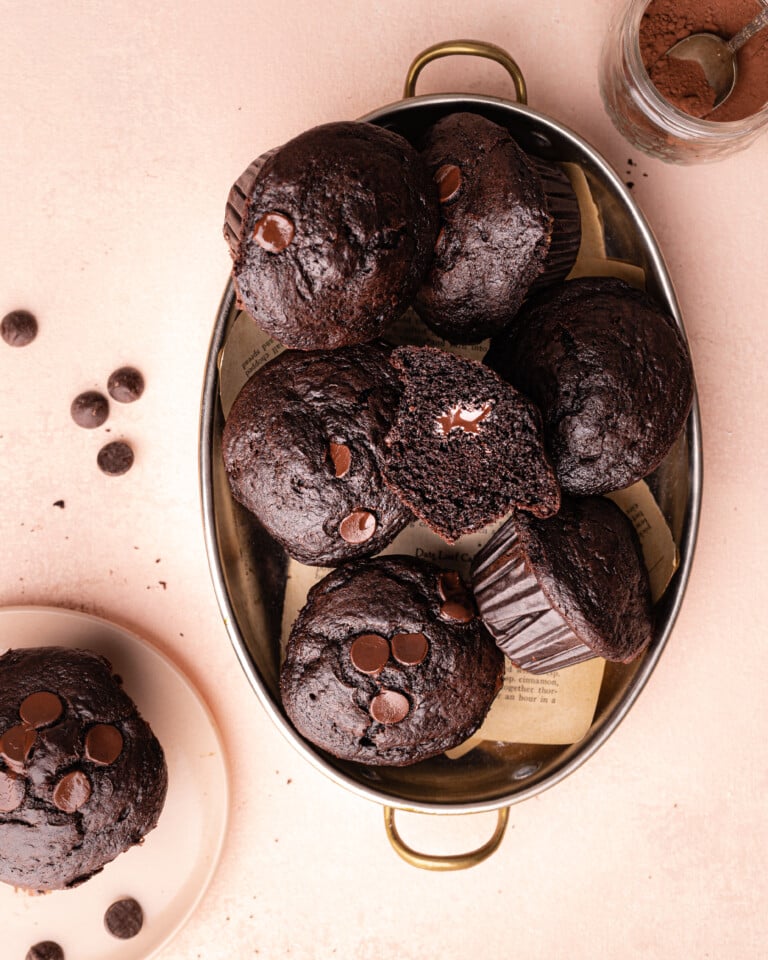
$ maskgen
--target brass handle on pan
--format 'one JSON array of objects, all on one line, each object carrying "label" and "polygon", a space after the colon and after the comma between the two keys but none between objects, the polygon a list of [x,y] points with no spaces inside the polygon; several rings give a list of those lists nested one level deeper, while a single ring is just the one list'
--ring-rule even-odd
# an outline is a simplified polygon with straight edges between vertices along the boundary
[{"label": "brass handle on pan", "polygon": [[405,81],[404,98],[414,97],[417,77],[425,65],[434,60],[451,55],[467,55],[483,57],[495,61],[504,67],[512,78],[515,88],[517,101],[522,104],[527,104],[527,87],[522,73],[516,62],[505,50],[489,42],[468,40],[456,40],[437,43],[418,54],[410,66]]},{"label": "brass handle on pan", "polygon": [[400,836],[395,825],[395,808],[385,805],[384,810],[385,828],[389,842],[397,854],[410,865],[432,871],[444,871],[464,869],[477,865],[494,853],[501,842],[507,825],[509,811],[509,807],[499,808],[497,823],[494,833],[487,842],[475,850],[465,854],[443,855],[432,855],[419,853],[405,843]]}]

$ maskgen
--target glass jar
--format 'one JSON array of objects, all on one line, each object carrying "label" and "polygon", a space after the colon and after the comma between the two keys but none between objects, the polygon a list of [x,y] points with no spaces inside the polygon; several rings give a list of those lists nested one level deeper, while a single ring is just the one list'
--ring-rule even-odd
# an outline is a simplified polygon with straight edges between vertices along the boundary
[{"label": "glass jar", "polygon": [[650,0],[631,0],[611,25],[602,48],[599,78],[601,95],[607,112],[620,133],[632,144],[650,155],[667,161],[684,164],[718,160],[746,147],[763,131],[768,123],[768,104],[744,119],[732,121],[713,121],[694,117],[677,108],[661,95],[652,82],[642,61],[639,38],[641,20]]}]

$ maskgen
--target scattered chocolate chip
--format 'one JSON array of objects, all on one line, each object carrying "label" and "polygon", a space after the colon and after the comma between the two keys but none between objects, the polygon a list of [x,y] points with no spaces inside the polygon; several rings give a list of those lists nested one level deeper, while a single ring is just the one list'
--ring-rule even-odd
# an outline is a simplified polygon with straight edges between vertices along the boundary
[{"label": "scattered chocolate chip", "polygon": [[54,723],[62,715],[63,705],[59,697],[51,692],[41,691],[32,694],[25,698],[20,707],[19,712],[21,719],[34,728],[44,727]]},{"label": "scattered chocolate chip", "polygon": [[404,665],[417,665],[423,662],[428,652],[428,642],[426,636],[421,633],[403,633],[394,635],[391,642],[392,654],[397,661]]},{"label": "scattered chocolate chip", "polygon": [[373,698],[370,704],[369,711],[373,719],[382,724],[391,724],[401,722],[408,714],[411,707],[406,696],[394,690],[383,690]]},{"label": "scattered chocolate chip", "polygon": [[121,403],[130,403],[136,401],[143,393],[145,384],[142,374],[135,367],[125,366],[113,371],[108,378],[107,389],[110,396],[115,400]]},{"label": "scattered chocolate chip", "polygon": [[339,525],[339,533],[346,542],[354,544],[365,542],[374,535],[376,528],[376,518],[371,512],[364,510],[355,510],[343,519]]},{"label": "scattered chocolate chip", "polygon": [[57,943],[53,941],[43,941],[32,946],[26,954],[25,960],[64,960],[65,956],[62,947]]},{"label": "scattered chocolate chip", "polygon": [[13,773],[9,771],[0,770],[0,813],[9,813],[17,809],[23,801],[25,794],[25,790],[24,781]]},{"label": "scattered chocolate chip", "polygon": [[96,391],[86,391],[76,396],[72,402],[70,410],[72,418],[77,425],[89,429],[99,427],[106,421],[109,413],[109,407],[108,400],[100,393]]},{"label": "scattered chocolate chip", "polygon": [[351,453],[348,446],[344,444],[339,444],[331,441],[329,444],[329,454],[334,467],[336,477],[340,478],[346,475],[350,468],[351,462]]},{"label": "scattered chocolate chip", "polygon": [[442,204],[453,198],[460,188],[462,180],[460,168],[452,164],[445,164],[438,168],[434,175],[434,179],[437,184],[439,200]]},{"label": "scattered chocolate chip", "polygon": [[474,617],[474,611],[465,605],[456,601],[449,600],[443,603],[440,609],[440,613],[444,618],[451,619],[464,623],[470,622]]},{"label": "scattered chocolate chip", "polygon": [[275,212],[267,212],[255,224],[253,235],[254,239],[262,248],[271,253],[279,253],[289,246],[294,236],[294,226],[291,220],[283,214]]},{"label": "scattered chocolate chip", "polygon": [[479,432],[479,425],[490,413],[492,409],[492,403],[484,403],[481,408],[469,408],[458,405],[451,408],[449,412],[439,417],[438,422],[443,434],[447,435],[455,428],[459,428],[465,433],[475,434]]},{"label": "scattered chocolate chip", "polygon": [[134,453],[129,444],[123,441],[113,441],[102,447],[97,456],[97,463],[100,469],[107,475],[114,476],[125,474],[131,467],[134,461]]},{"label": "scattered chocolate chip", "polygon": [[5,759],[8,766],[14,771],[19,772],[23,769],[25,763],[37,738],[36,732],[25,725],[17,725],[7,730],[0,739],[0,754]]},{"label": "scattered chocolate chip", "polygon": [[356,669],[365,674],[376,676],[380,674],[389,659],[390,653],[389,644],[385,637],[375,634],[365,634],[356,638],[350,647],[350,658]]},{"label": "scattered chocolate chip", "polygon": [[457,573],[453,571],[443,571],[438,578],[438,590],[441,598],[444,602],[440,608],[440,613],[444,618],[456,620],[465,623],[471,621],[474,617],[474,604],[467,588]]},{"label": "scattered chocolate chip", "polygon": [[26,346],[34,340],[39,330],[35,316],[26,310],[15,310],[5,315],[0,323],[0,334],[2,338],[8,345],[16,347]]},{"label": "scattered chocolate chip", "polygon": [[142,928],[144,919],[141,905],[134,898],[124,898],[113,902],[104,914],[104,924],[109,933],[120,939],[129,939],[136,936]]},{"label": "scattered chocolate chip", "polygon": [[90,799],[92,790],[90,782],[87,776],[84,772],[77,770],[64,775],[56,785],[53,791],[53,802],[58,809],[66,813],[74,813]]},{"label": "scattered chocolate chip", "polygon": [[63,500],[58,500],[53,503],[53,506],[63,509],[65,508],[65,501]]},{"label": "scattered chocolate chip", "polygon": [[97,764],[104,765],[112,764],[119,756],[123,748],[123,737],[119,730],[111,724],[96,724],[88,730],[85,740],[85,754],[88,759]]}]

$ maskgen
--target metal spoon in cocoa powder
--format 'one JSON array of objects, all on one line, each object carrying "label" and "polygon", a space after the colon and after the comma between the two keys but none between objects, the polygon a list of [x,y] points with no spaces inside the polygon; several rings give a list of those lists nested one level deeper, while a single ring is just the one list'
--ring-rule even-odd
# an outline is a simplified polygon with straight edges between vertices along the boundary
[{"label": "metal spoon in cocoa powder", "polygon": [[713,107],[717,107],[726,100],[735,86],[737,74],[736,52],[759,31],[768,25],[768,7],[767,7],[729,40],[708,32],[700,32],[691,34],[674,44],[666,55],[678,59],[696,61],[701,67],[709,85],[716,94]]}]

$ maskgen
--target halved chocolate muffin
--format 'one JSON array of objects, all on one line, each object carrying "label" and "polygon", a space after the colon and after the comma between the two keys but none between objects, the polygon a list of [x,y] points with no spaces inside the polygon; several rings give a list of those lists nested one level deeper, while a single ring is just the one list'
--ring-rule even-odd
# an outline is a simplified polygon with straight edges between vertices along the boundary
[{"label": "halved chocolate muffin", "polygon": [[533,673],[546,673],[596,657],[627,663],[645,649],[653,637],[650,586],[637,535],[630,521],[614,503],[603,497],[564,498],[558,515],[542,521],[519,512],[503,525],[473,559],[472,588],[482,620],[502,650],[516,666]]},{"label": "halved chocolate muffin", "polygon": [[431,347],[406,346],[395,348],[391,358],[401,377],[403,392],[392,427],[386,438],[387,450],[382,468],[384,479],[417,516],[449,543],[502,517],[514,507],[547,517],[559,508],[559,487],[544,449],[540,416],[533,404],[483,364]]},{"label": "halved chocolate muffin", "polygon": [[477,343],[502,329],[515,315],[533,282],[545,272],[554,280],[564,277],[576,258],[580,240],[579,204],[566,176],[556,165],[532,160],[518,145],[506,129],[478,114],[460,112],[443,117],[427,132],[423,157],[438,186],[441,226],[434,258],[414,305],[421,318],[438,334],[453,343]]},{"label": "halved chocolate muffin", "polygon": [[388,556],[347,564],[332,572],[310,590],[306,603],[293,625],[280,678],[282,701],[289,718],[301,735],[336,757],[376,765],[404,766],[437,755],[467,739],[480,725],[502,684],[503,657],[477,617],[471,595],[457,574],[415,557]]},{"label": "halved chocolate muffin", "polygon": [[693,373],[688,349],[673,320],[648,295],[617,278],[582,278],[556,285],[528,300],[510,328],[493,338],[484,362],[536,403],[543,415],[545,441],[562,488],[572,494],[591,495],[623,488],[651,473],[666,455],[683,428],[693,400]]},{"label": "halved chocolate muffin", "polygon": [[52,647],[10,650],[0,658],[0,881],[37,891],[70,888],[85,882],[119,854],[139,842],[156,825],[166,799],[167,771],[162,747],[103,657],[84,650]]},{"label": "halved chocolate muffin", "polygon": [[232,493],[299,562],[328,566],[382,550],[412,518],[411,512],[381,478],[383,442],[402,391],[395,371],[389,362],[390,346],[375,342],[326,351],[284,351],[256,372],[242,389],[232,407],[223,431],[222,454]]},{"label": "halved chocolate muffin", "polygon": [[259,325],[286,346],[298,349],[322,349],[374,340],[412,301],[432,254],[438,227],[436,190],[418,153],[404,138],[389,130],[362,122],[335,122],[312,128],[253,163],[231,189],[226,212],[225,234],[233,257],[233,278],[240,303]]}]

